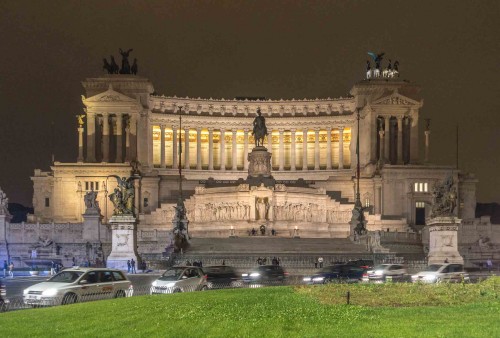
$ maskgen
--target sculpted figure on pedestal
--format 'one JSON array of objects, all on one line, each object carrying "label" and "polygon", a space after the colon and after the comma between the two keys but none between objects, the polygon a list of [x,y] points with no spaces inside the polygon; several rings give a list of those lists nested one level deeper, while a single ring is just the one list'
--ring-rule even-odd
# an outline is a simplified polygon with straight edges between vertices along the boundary
[{"label": "sculpted figure on pedestal", "polygon": [[442,184],[436,183],[434,186],[432,193],[432,200],[431,217],[451,216],[455,215],[453,213],[456,206],[457,195],[456,188],[454,184],[451,174]]},{"label": "sculpted figure on pedestal", "polygon": [[120,74],[131,74],[131,72],[130,65],[128,60],[129,54],[134,49],[130,49],[126,51],[124,51],[120,48],[119,47],[119,51],[122,56],[122,66],[120,70]]},{"label": "sculpted figure on pedestal", "polygon": [[118,187],[114,191],[109,197],[115,207],[114,214],[115,215],[123,214],[134,215],[134,209],[135,189],[134,185],[133,180],[140,178],[136,176],[132,176],[128,178],[123,177],[121,178],[116,175],[110,175],[107,177],[114,177],[117,179]]},{"label": "sculpted figure on pedestal", "polygon": [[255,145],[256,147],[261,146],[263,146],[264,142],[264,139],[267,134],[267,128],[265,123],[265,119],[261,114],[260,107],[257,111],[258,116],[256,116],[253,122],[253,129],[252,134],[254,137],[255,141]]}]

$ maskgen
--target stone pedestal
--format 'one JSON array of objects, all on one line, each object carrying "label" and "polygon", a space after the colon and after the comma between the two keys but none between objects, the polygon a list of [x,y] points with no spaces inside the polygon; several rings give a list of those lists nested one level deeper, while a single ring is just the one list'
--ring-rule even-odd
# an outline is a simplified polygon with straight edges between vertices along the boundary
[{"label": "stone pedestal", "polygon": [[428,264],[443,264],[446,260],[450,263],[464,264],[464,261],[458,250],[458,228],[462,220],[454,217],[436,217],[434,218],[430,218],[425,221],[429,229],[429,241]]},{"label": "stone pedestal", "polygon": [[269,153],[265,147],[259,146],[252,149],[252,152],[248,154],[248,162],[249,162],[247,183],[251,186],[259,186],[263,183],[266,187],[275,185],[275,181],[271,175],[272,166],[271,165],[271,153]]},{"label": "stone pedestal", "polygon": [[112,233],[112,249],[110,254],[107,259],[107,267],[123,270],[127,270],[127,261],[133,259],[136,263],[136,269],[139,262],[137,253],[136,226],[136,219],[131,215],[116,215],[111,217],[109,222]]},{"label": "stone pedestal", "polygon": [[100,236],[101,216],[98,209],[90,209],[89,207],[83,215],[83,231],[82,235],[84,240],[91,242],[100,242]]}]

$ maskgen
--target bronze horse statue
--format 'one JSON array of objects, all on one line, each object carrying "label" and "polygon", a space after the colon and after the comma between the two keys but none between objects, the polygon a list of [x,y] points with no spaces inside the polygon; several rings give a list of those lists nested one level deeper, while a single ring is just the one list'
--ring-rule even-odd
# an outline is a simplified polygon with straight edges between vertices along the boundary
[{"label": "bronze horse statue", "polygon": [[260,107],[257,111],[258,116],[256,116],[253,122],[253,130],[252,134],[254,137],[255,141],[255,145],[256,147],[265,145],[264,144],[264,139],[267,134],[267,128],[265,123],[265,119],[261,114]]}]

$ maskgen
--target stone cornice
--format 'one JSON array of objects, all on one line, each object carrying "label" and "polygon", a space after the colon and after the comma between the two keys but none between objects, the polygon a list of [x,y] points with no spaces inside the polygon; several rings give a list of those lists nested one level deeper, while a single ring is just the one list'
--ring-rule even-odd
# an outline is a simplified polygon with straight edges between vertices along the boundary
[{"label": "stone cornice", "polygon": [[[350,126],[354,124],[355,119],[353,115],[332,116],[326,117],[322,116],[316,117],[266,117],[266,124],[269,129],[275,130],[282,129],[301,129],[305,127],[312,129],[317,128],[324,128],[329,127],[334,128]],[[229,129],[235,128],[240,129],[251,128],[254,117],[247,117],[195,116],[189,115],[183,117],[182,124],[191,128],[195,128],[200,125],[204,128],[213,128],[218,129],[222,128]],[[178,115],[172,114],[165,114],[151,113],[149,119],[150,123],[160,125],[177,126],[179,123]]]}]

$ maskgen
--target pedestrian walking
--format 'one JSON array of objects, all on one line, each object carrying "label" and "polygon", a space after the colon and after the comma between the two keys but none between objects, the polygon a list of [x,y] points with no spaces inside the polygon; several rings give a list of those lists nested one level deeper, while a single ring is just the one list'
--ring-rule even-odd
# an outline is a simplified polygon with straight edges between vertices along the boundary
[{"label": "pedestrian walking", "polygon": [[3,267],[3,273],[5,279],[7,272],[8,268],[8,264],[6,260],[4,260]]},{"label": "pedestrian walking", "polygon": [[55,275],[56,271],[55,273],[56,270],[55,267],[56,269],[56,265],[54,261],[51,261],[51,266],[50,275]]},{"label": "pedestrian walking", "polygon": [[14,265],[12,261],[9,266],[9,275],[12,279],[14,276],[14,272],[13,274],[14,269]]},{"label": "pedestrian walking", "polygon": [[323,257],[319,257],[318,260],[319,269],[320,268],[324,267],[323,266]]},{"label": "pedestrian walking", "polygon": [[488,260],[486,262],[486,266],[489,272],[491,272],[493,265],[492,261],[489,257]]},{"label": "pedestrian walking", "polygon": [[130,260],[131,268],[131,273],[137,273],[136,270],[136,263],[134,259],[133,258]]},{"label": "pedestrian walking", "polygon": [[131,262],[129,259],[127,262],[127,272],[130,273],[131,271]]}]

